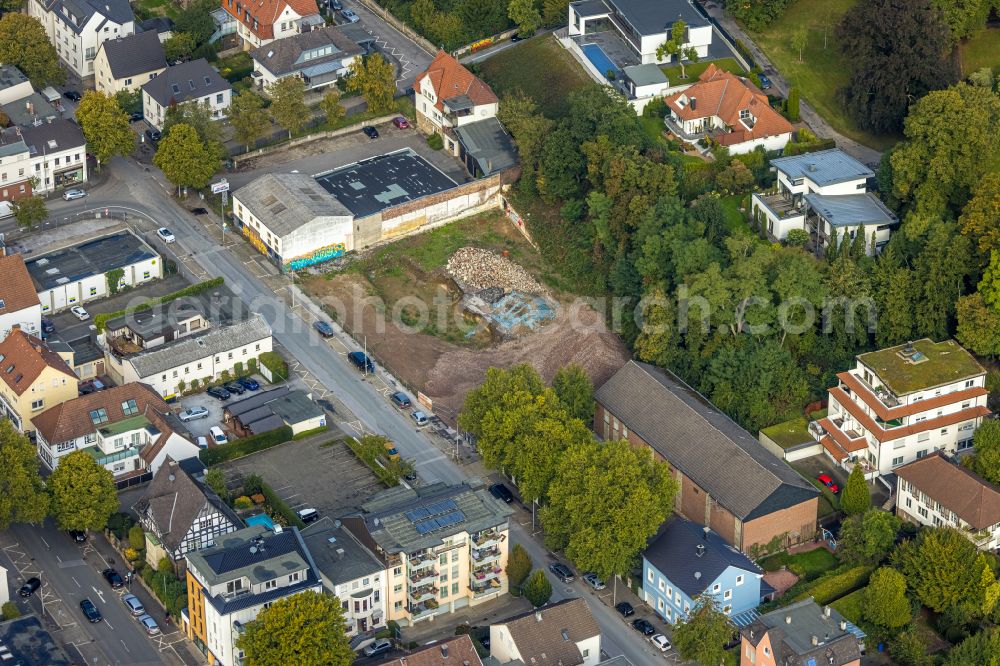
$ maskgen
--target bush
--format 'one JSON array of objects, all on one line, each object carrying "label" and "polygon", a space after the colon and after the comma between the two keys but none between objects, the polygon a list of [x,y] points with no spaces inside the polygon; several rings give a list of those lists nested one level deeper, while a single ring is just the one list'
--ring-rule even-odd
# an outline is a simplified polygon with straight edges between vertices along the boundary
[{"label": "bush", "polygon": [[245,510],[251,508],[254,504],[252,500],[244,495],[236,498],[233,505],[236,510]]},{"label": "bush", "polygon": [[168,557],[164,557],[159,560],[157,567],[157,571],[161,573],[170,574],[174,573],[174,566],[172,561]]},{"label": "bush", "polygon": [[268,369],[274,382],[287,380],[289,375],[287,363],[274,351],[262,353],[259,357],[259,363]]},{"label": "bush", "polygon": [[21,612],[15,603],[9,600],[2,605],[2,616],[4,621],[15,619],[21,616]]},{"label": "bush", "polygon": [[200,450],[199,457],[206,466],[216,465],[222,462],[242,457],[263,450],[267,449],[288,441],[292,438],[292,429],[287,426],[278,429],[230,442],[224,445]]},{"label": "bush", "polygon": [[439,134],[435,133],[428,136],[427,141],[430,148],[434,150],[439,150],[443,149],[444,145],[443,138]]},{"label": "bush", "polygon": [[99,333],[103,331],[107,321],[122,316],[139,311],[151,309],[152,305],[168,303],[181,297],[199,294],[222,285],[224,281],[223,277],[219,277],[192,285],[167,295],[149,300],[147,302],[128,309],[106,314],[98,314],[94,316],[94,323]]},{"label": "bush", "polygon": [[799,93],[796,87],[792,87],[789,89],[788,98],[786,104],[786,113],[788,118],[791,122],[795,122],[799,120],[800,106]]},{"label": "bush", "polygon": [[524,597],[536,608],[545,604],[551,596],[552,592],[552,587],[543,570],[536,570],[530,577],[522,589]]},{"label": "bush", "polygon": [[128,540],[131,547],[136,550],[143,550],[145,547],[145,534],[141,525],[136,524],[131,527],[128,532]]},{"label": "bush", "polygon": [[874,566],[863,565],[845,569],[837,569],[815,580],[809,588],[799,592],[793,600],[799,601],[812,596],[817,604],[823,605],[835,600],[865,586],[875,568]]},{"label": "bush", "polygon": [[[243,494],[252,497],[258,504],[263,502],[264,500],[262,495],[264,484],[262,477],[257,474],[251,474],[244,478],[242,486]],[[260,501],[256,501],[258,496],[261,497]]]},{"label": "bush", "polygon": [[[295,441],[306,438],[319,433],[325,432],[329,430],[329,426],[321,426],[316,428],[309,430],[301,432],[293,436],[293,441]],[[334,443],[331,440],[330,444]]]},{"label": "bush", "polygon": [[130,528],[135,524],[135,520],[128,514],[123,512],[118,512],[110,516],[106,525],[107,529],[113,533],[120,540],[124,540],[127,538]]}]

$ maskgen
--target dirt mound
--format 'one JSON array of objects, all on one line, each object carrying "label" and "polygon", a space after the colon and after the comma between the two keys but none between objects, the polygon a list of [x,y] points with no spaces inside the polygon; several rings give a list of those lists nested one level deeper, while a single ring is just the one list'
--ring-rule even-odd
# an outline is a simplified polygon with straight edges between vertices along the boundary
[{"label": "dirt mound", "polygon": [[461,284],[465,285],[473,292],[491,288],[499,288],[505,292],[516,291],[534,294],[541,294],[547,291],[533,277],[518,264],[506,258],[484,249],[472,247],[463,247],[454,252],[447,262],[447,272]]}]

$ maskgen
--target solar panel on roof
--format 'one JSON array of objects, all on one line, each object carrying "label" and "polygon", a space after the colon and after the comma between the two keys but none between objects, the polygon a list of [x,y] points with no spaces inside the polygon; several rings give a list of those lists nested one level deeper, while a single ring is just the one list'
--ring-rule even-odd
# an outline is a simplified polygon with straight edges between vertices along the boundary
[{"label": "solar panel on roof", "polygon": [[430,515],[424,507],[419,507],[419,508],[406,512],[405,515],[411,522],[416,522],[425,518]]}]

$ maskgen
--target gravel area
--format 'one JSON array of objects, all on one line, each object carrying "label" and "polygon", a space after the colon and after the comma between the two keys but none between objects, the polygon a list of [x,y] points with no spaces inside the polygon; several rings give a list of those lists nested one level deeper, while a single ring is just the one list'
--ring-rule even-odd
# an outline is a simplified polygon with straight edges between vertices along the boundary
[{"label": "gravel area", "polygon": [[449,259],[447,265],[447,272],[465,287],[474,292],[494,288],[500,289],[504,292],[517,291],[533,294],[546,294],[545,288],[515,262],[487,250],[471,247],[465,247],[457,250]]}]

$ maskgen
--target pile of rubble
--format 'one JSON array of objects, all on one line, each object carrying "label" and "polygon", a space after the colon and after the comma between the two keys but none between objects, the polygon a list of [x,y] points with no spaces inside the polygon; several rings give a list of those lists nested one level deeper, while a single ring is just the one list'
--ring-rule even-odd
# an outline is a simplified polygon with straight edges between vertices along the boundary
[{"label": "pile of rubble", "polygon": [[515,262],[487,250],[471,247],[464,247],[456,251],[450,258],[446,267],[449,274],[470,291],[477,292],[493,288],[499,289],[506,293],[514,291],[530,294],[542,294],[546,292],[545,288]]}]

